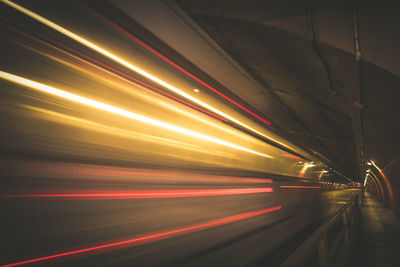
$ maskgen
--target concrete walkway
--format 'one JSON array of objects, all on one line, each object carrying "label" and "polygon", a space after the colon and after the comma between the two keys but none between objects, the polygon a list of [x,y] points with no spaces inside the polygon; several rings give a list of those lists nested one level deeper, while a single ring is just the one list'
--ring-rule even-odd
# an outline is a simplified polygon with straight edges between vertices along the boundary
[{"label": "concrete walkway", "polygon": [[359,234],[358,243],[356,243],[356,252],[351,265],[353,266],[390,267],[400,266],[400,220],[398,216],[388,209],[372,195],[365,191],[360,217]]}]

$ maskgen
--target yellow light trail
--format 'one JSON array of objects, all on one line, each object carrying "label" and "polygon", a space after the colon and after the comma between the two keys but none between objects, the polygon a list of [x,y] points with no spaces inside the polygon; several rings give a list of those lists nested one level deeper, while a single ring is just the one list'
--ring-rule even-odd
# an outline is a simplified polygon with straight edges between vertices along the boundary
[{"label": "yellow light trail", "polygon": [[304,175],[308,168],[316,166],[314,164],[310,163],[308,163],[306,162],[299,173],[299,177],[304,177]]},{"label": "yellow light trail", "polygon": [[318,177],[318,180],[321,180],[322,177],[325,172],[325,170],[322,170]]},{"label": "yellow light trail", "polygon": [[[210,121],[203,118],[192,112],[184,111],[181,107],[179,108],[168,103],[164,100],[154,98],[154,96],[142,93],[137,90],[133,90],[129,88],[127,88],[126,84],[122,84],[112,79],[108,79],[89,70],[69,62],[23,44],[17,43],[17,44],[22,46],[41,55],[49,58],[59,63],[61,63],[69,67],[85,73],[103,81],[106,83],[110,84],[114,87],[116,87],[126,93],[132,94],[146,101],[151,102],[156,102],[159,106],[163,106],[169,109],[179,113],[187,117],[194,119],[228,133],[234,135],[252,142],[257,139],[245,134],[241,131],[234,131],[226,127],[222,127]],[[39,40],[35,40],[56,50],[90,66],[107,74],[117,78],[122,81],[129,84],[131,88],[132,84],[135,88],[140,88],[147,89],[127,79],[119,76],[109,71],[99,67],[98,66],[66,52]]]},{"label": "yellow light trail", "polygon": [[195,103],[237,124],[265,138],[273,141],[283,146],[292,150],[296,150],[278,141],[271,137],[266,135],[247,125],[225,113],[192,96],[179,89],[160,79],[150,74],[136,66],[132,64],[109,52],[98,45],[93,43],[57,24],[11,1],[7,0],[1,0],[2,2],[34,19],[59,32],[84,45],[90,48],[116,62],[124,66],[170,90]]},{"label": "yellow light trail", "polygon": [[0,78],[43,92],[65,99],[82,104],[108,112],[124,117],[162,128],[166,129],[186,135],[198,138],[207,141],[225,146],[250,153],[267,158],[273,158],[273,157],[256,151],[221,140],[213,137],[174,125],[154,119],[135,113],[113,106],[94,100],[74,94],[65,91],[60,89],[37,82],[12,74],[6,72],[0,71]]}]

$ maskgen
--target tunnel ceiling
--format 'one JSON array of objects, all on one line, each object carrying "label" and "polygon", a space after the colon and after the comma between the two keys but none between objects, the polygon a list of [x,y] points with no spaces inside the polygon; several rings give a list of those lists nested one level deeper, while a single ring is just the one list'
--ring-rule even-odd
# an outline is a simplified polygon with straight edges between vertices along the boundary
[{"label": "tunnel ceiling", "polygon": [[[360,169],[359,151],[362,133],[364,137],[365,159],[372,158],[386,164],[395,157],[399,150],[399,123],[394,114],[399,110],[393,99],[399,99],[399,80],[400,68],[395,59],[397,55],[398,35],[394,34],[398,21],[394,6],[390,5],[377,6],[365,1],[357,6],[358,21],[363,57],[362,73],[358,68],[354,52],[353,17],[353,1],[299,1],[295,0],[273,1],[217,1],[209,0],[197,1],[177,0],[178,5],[236,61],[250,73],[262,86],[269,97],[280,104],[280,111],[270,111],[275,114],[284,112],[283,121],[275,117],[271,118],[290,132],[294,139],[327,158],[351,177],[359,177]],[[359,127],[360,123],[356,118],[363,109],[363,130]],[[364,100],[359,105],[360,84]]]}]

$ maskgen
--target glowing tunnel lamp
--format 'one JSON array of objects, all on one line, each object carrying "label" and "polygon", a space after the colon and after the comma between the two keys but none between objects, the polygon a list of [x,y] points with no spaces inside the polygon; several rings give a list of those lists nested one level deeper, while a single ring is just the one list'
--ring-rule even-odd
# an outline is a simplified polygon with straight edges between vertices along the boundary
[{"label": "glowing tunnel lamp", "polygon": [[244,151],[253,154],[267,158],[272,158],[274,157],[258,152],[213,137],[184,128],[135,113],[113,106],[68,92],[40,83],[15,75],[6,72],[0,71],[0,78],[43,92],[65,99],[111,113],[134,120],[140,121],[147,124],[162,128],[182,134],[218,144],[238,150]]},{"label": "glowing tunnel lamp", "polygon": [[7,0],[0,0],[1,1],[9,6],[34,19],[68,37],[88,47],[114,61],[131,70],[164,87],[171,91],[225,118],[265,138],[273,141],[279,144],[292,150],[294,149],[276,140],[271,137],[264,134],[219,110],[196,98],[190,95],[166,82],[145,71],[121,58],[108,51],[96,44],[78,35],[55,23],[11,1]]}]

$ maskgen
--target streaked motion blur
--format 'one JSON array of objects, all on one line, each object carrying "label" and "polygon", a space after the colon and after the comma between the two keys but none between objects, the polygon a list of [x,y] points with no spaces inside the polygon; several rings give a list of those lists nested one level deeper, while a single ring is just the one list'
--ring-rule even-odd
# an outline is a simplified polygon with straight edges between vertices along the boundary
[{"label": "streaked motion blur", "polygon": [[318,223],[335,210],[335,201],[323,203],[319,197],[325,189],[341,186],[329,183],[327,168],[311,155],[282,138],[260,114],[255,114],[217,90],[173,62],[173,58],[158,53],[132,32],[127,32],[83,1],[11,1],[3,0],[1,4],[0,134],[1,172],[0,196],[1,206],[1,265],[10,266],[29,264],[56,264],[68,266],[173,265],[228,265],[263,264],[285,256],[275,252],[296,233]]}]

